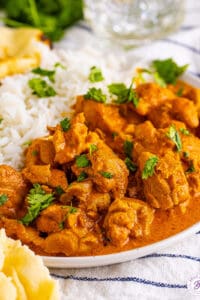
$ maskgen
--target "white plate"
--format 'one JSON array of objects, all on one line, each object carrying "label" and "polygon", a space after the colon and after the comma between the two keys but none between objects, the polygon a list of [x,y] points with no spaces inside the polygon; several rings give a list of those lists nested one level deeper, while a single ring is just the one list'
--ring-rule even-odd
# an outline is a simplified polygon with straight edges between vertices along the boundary
[{"label": "white plate", "polygon": [[[50,267],[59,268],[81,268],[94,267],[114,264],[123,262],[135,259],[146,255],[170,246],[173,244],[177,243],[200,230],[200,221],[194,225],[179,233],[161,241],[142,247],[127,251],[112,254],[95,256],[71,257],[56,257],[42,256],[43,260],[46,266]],[[197,78],[189,74],[185,74],[181,79],[196,87],[200,87],[200,80]]]}]

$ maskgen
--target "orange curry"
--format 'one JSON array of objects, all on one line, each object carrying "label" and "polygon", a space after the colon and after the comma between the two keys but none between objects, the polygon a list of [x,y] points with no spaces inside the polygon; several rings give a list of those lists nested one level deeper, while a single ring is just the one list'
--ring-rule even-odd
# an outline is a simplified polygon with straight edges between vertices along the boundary
[{"label": "orange curry", "polygon": [[42,255],[65,256],[99,255],[131,249],[157,241],[179,232],[200,220],[200,136],[199,131],[200,91],[179,80],[177,84],[161,87],[155,83],[139,83],[135,89],[139,99],[139,103],[105,104],[78,95],[74,109],[74,114],[71,120],[65,118],[55,127],[49,127],[49,135],[32,141],[25,153],[25,166],[20,172],[7,165],[0,165],[0,227],[5,228],[8,236],[22,241],[37,253]]}]

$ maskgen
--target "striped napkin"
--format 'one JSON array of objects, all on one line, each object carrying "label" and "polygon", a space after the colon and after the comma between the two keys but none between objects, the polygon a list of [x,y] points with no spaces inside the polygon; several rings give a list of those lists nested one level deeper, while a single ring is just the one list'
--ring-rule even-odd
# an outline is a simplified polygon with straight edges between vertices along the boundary
[{"label": "striped napkin", "polygon": [[[76,299],[87,300],[109,300],[113,299],[118,300],[135,299],[154,300],[158,299],[185,300],[191,300],[200,298],[200,274],[200,232],[197,233],[170,248],[161,251],[133,261],[110,266],[86,269],[50,269],[51,275],[59,281],[62,293],[62,300],[72,300]],[[162,59],[172,57],[180,64],[190,63],[189,72],[194,75],[200,77],[200,1],[188,0],[186,3],[186,16],[184,24],[177,33],[158,41],[144,47],[120,54],[115,48],[105,50],[99,46],[99,56],[104,56],[111,51],[116,54],[116,60],[119,55],[123,55],[128,67],[132,63],[146,60],[150,60],[158,58]],[[96,47],[96,41],[90,29],[83,23],[79,23],[77,26],[72,28],[61,42],[56,46],[59,48],[69,49],[75,51],[81,47],[81,51],[86,51],[90,47]],[[198,280],[194,281],[196,285],[192,291],[187,285],[195,276]]]}]

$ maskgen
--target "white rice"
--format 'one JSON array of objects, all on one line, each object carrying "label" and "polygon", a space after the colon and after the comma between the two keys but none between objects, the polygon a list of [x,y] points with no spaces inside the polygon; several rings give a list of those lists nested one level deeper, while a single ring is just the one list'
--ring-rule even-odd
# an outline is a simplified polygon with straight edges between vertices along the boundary
[{"label": "white rice", "polygon": [[[86,93],[89,87],[94,86],[100,88],[108,95],[107,84],[114,82],[123,82],[129,85],[133,74],[134,67],[129,65],[128,68],[124,57],[119,58],[111,54],[105,56],[96,50],[89,48],[85,48],[80,51],[71,51],[58,49],[54,50],[50,50],[45,46],[41,45],[40,48],[42,55],[42,60],[41,67],[47,69],[54,69],[54,64],[59,62],[67,68],[65,69],[58,67],[56,69],[55,84],[50,83],[54,88],[57,94],[55,97],[43,98],[39,98],[33,94],[28,85],[28,80],[36,75],[30,72],[26,74],[20,75],[10,76],[4,79],[0,88],[0,116],[3,120],[0,125],[0,164],[7,164],[19,169],[23,166],[25,145],[23,144],[37,137],[43,136],[48,134],[47,125],[54,125],[64,117],[70,114],[71,110],[71,106],[75,101],[76,95]],[[88,79],[89,72],[92,66],[100,67],[104,76],[105,80],[98,83],[90,83]]]}]

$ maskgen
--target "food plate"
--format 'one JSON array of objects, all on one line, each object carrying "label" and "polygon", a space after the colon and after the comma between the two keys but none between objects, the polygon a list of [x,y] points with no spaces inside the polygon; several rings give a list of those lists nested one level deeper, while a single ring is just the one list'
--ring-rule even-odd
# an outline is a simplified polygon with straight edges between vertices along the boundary
[{"label": "food plate", "polygon": [[[152,253],[156,251],[159,251],[174,244],[179,242],[200,230],[200,221],[192,226],[184,230],[179,233],[160,241],[149,245],[131,250],[112,254],[95,256],[71,257],[56,257],[42,256],[43,260],[46,266],[50,267],[59,268],[81,268],[94,267],[115,264],[120,263],[138,258]],[[200,87],[200,81],[198,78],[191,75],[188,73],[181,77],[181,79],[190,84],[197,87]]]}]

